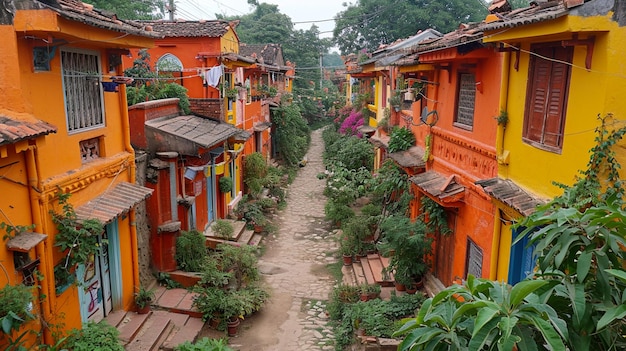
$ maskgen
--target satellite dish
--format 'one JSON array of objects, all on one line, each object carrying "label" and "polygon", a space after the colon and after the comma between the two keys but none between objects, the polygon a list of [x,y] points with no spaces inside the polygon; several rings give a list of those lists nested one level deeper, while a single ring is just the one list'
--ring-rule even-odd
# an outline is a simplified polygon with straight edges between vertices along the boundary
[{"label": "satellite dish", "polygon": [[425,124],[430,126],[434,126],[437,123],[438,119],[438,114],[436,110],[430,111],[429,113],[428,108],[429,107],[424,107],[420,116],[420,121]]}]

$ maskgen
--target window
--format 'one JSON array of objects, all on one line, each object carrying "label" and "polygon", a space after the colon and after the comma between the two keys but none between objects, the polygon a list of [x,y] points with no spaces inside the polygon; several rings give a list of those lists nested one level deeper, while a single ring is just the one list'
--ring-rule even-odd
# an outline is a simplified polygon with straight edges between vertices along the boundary
[{"label": "window", "polygon": [[183,70],[183,65],[179,58],[172,54],[168,53],[158,58],[156,66],[157,72],[161,71],[170,72],[178,72]]},{"label": "window", "polygon": [[100,82],[100,59],[96,52],[72,50],[61,50],[61,59],[65,104],[66,110],[67,128],[69,133],[78,132],[93,129],[104,126],[103,97],[102,88]]},{"label": "window", "polygon": [[474,74],[470,73],[460,73],[459,76],[457,93],[458,91],[455,123],[457,127],[473,129],[473,122],[474,112],[476,91]]},{"label": "window", "polygon": [[99,158],[100,158],[100,137],[95,137],[97,138],[92,138],[87,140],[79,141],[79,145],[81,153],[81,159],[83,163]]},{"label": "window", "polygon": [[483,251],[478,245],[468,238],[467,242],[466,263],[466,280],[469,273],[477,277],[482,277],[482,271]]},{"label": "window", "polygon": [[563,132],[570,74],[570,65],[573,55],[573,48],[556,45],[544,45],[531,45],[530,65],[524,123],[523,140],[537,147],[551,151],[560,152],[563,142]]}]

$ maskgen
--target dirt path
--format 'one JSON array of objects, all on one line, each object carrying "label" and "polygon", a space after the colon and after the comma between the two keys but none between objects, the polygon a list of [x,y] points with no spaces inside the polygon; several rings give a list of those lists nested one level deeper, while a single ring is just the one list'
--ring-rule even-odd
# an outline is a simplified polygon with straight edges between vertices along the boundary
[{"label": "dirt path", "polygon": [[265,282],[271,289],[271,299],[261,311],[242,323],[239,335],[229,339],[230,346],[240,351],[284,351],[333,350],[333,336],[326,324],[328,319],[325,313],[325,302],[335,282],[333,277],[328,274],[326,265],[336,261],[332,254],[336,249],[336,243],[329,227],[324,218],[324,181],[317,179],[317,174],[324,171],[322,161],[323,143],[320,130],[313,132],[311,146],[307,155],[308,162],[305,167],[301,168],[297,177],[288,190],[287,208],[279,213],[278,222],[279,230],[277,234],[265,239],[266,252],[259,261],[259,267]]}]

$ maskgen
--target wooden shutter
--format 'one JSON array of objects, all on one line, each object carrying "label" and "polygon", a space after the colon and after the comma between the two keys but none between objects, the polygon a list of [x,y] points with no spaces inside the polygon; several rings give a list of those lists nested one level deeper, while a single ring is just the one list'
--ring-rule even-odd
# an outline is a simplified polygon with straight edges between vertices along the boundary
[{"label": "wooden shutter", "polygon": [[[573,48],[564,48],[560,46],[531,48],[531,50],[535,55],[531,56],[531,71],[529,75],[528,96],[526,109],[524,137],[534,142],[550,147],[560,148],[562,144],[562,138],[567,98],[567,90],[569,83],[570,67],[567,63],[572,61]],[[552,61],[557,60],[565,62]]]}]

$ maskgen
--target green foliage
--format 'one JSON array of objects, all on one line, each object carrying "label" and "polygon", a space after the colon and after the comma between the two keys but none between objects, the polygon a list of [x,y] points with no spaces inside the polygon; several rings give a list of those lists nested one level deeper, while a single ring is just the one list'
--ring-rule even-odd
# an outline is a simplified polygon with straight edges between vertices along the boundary
[{"label": "green foliage", "polygon": [[336,139],[334,143],[326,146],[323,156],[324,160],[327,165],[334,165],[345,168],[349,170],[356,170],[364,166],[370,172],[373,168],[374,151],[372,146],[367,140],[353,136],[345,136]]},{"label": "green foliage", "polygon": [[233,235],[234,231],[234,227],[233,226],[229,221],[221,219],[217,219],[211,226],[211,231],[217,236],[224,239],[231,239]]},{"label": "green foliage", "polygon": [[97,323],[89,322],[80,329],[81,330],[75,329],[71,331],[63,346],[69,350],[76,351],[124,351],[124,348],[118,337],[120,332],[114,327],[103,321]]},{"label": "green foliage", "polygon": [[34,317],[30,311],[32,307],[31,305],[33,301],[32,288],[25,285],[8,285],[8,284],[0,289],[0,324],[3,333],[8,335],[17,330],[27,321],[34,318]]},{"label": "green foliage", "polygon": [[382,240],[379,247],[384,255],[391,256],[387,269],[394,271],[394,277],[396,281],[402,284],[407,285],[411,284],[424,274],[428,268],[425,256],[430,253],[432,240],[426,236],[427,227],[420,219],[412,223],[411,219],[405,216],[392,215],[386,218],[381,222],[380,227],[382,235]]},{"label": "green foliage", "polygon": [[164,12],[164,0],[135,0],[131,1],[123,0],[87,0],[83,2],[92,4],[98,9],[112,11],[121,19],[136,20],[146,20],[163,18]]},{"label": "green foliage", "polygon": [[175,347],[174,351],[234,351],[234,349],[230,348],[226,340],[224,339],[212,339],[205,337],[194,343],[187,341]]},{"label": "green foliage", "polygon": [[4,222],[0,222],[0,229],[7,231],[3,238],[5,240],[13,238],[21,233],[34,230],[35,226],[34,224],[26,226],[22,225],[18,225],[14,226],[10,224]]},{"label": "green foliage", "polygon": [[232,178],[227,176],[226,176],[219,178],[219,188],[222,193],[227,193],[231,192],[233,183]]},{"label": "green foliage", "polygon": [[182,285],[176,281],[172,279],[169,273],[165,272],[158,272],[156,276],[156,279],[159,284],[160,285],[166,287],[167,289],[180,288],[182,287]]},{"label": "green foliage", "polygon": [[255,152],[246,156],[243,163],[244,169],[244,183],[248,188],[250,195],[256,198],[261,194],[263,188],[265,176],[267,175],[268,167],[264,157],[261,153]]},{"label": "green foliage", "polygon": [[346,4],[346,9],[336,16],[335,29],[333,33],[335,43],[339,48],[342,54],[357,53],[363,49],[374,50],[382,44],[391,44],[396,40],[414,35],[421,30],[432,28],[444,33],[455,30],[460,23],[478,22],[484,19],[487,14],[485,4],[480,0],[467,1],[463,0],[440,1],[434,0],[420,0],[401,2],[397,2],[373,0],[361,0],[357,2]]},{"label": "green foliage", "polygon": [[521,350],[536,350],[540,349],[559,350],[567,350],[565,342],[568,338],[566,322],[558,316],[555,310],[546,302],[547,298],[541,289],[545,289],[550,283],[546,281],[538,281],[528,280],[520,282],[511,288],[504,283],[475,278],[471,274],[463,286],[455,285],[445,289],[432,298],[425,301],[415,318],[407,321],[401,329],[396,332],[394,336],[405,335],[404,340],[397,350],[511,350],[515,344]]},{"label": "green foliage", "polygon": [[182,231],[180,236],[176,239],[176,249],[175,258],[178,265],[181,270],[189,272],[199,272],[202,268],[202,264],[206,255],[205,238],[203,234],[196,230],[190,231]]},{"label": "green foliage", "polygon": [[370,181],[369,188],[373,198],[374,203],[381,206],[383,217],[396,213],[404,214],[408,208],[408,201],[404,207],[405,202],[399,201],[403,194],[408,193],[409,187],[408,175],[392,160],[388,159],[382,164],[377,173]]},{"label": "green foliage", "polygon": [[411,147],[415,145],[415,136],[409,128],[403,127],[394,126],[392,129],[388,146],[388,152],[391,153],[408,150]]},{"label": "green foliage", "polygon": [[325,206],[325,215],[328,220],[335,222],[341,222],[345,220],[354,216],[355,214],[353,210],[347,205],[330,199]]},{"label": "green foliage", "polygon": [[89,261],[91,257],[99,254],[101,247],[98,239],[104,230],[104,226],[99,220],[95,219],[79,220],[72,205],[69,203],[70,193],[57,192],[57,197],[62,210],[59,214],[51,209],[50,213],[58,231],[55,237],[55,245],[59,247],[61,251],[67,252],[65,267],[67,270],[78,264],[84,264]]},{"label": "green foliage", "polygon": [[428,215],[428,221],[425,221],[427,228],[430,233],[438,233],[442,235],[447,235],[453,233],[449,226],[446,213],[445,208],[433,200],[426,196],[423,196],[421,202],[422,209],[421,211],[422,215]]},{"label": "green foliage", "polygon": [[310,130],[305,120],[302,116],[299,109],[295,104],[283,103],[279,108],[274,111],[271,115],[272,122],[275,127],[275,132],[274,136],[277,150],[279,150],[279,158],[288,166],[295,166],[303,158],[307,151],[310,143]]}]

